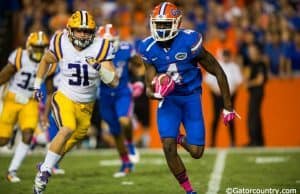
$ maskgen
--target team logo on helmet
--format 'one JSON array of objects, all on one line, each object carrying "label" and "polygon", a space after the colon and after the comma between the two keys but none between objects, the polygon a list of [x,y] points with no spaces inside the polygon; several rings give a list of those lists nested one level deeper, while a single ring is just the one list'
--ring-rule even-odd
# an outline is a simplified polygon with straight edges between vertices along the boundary
[{"label": "team logo on helmet", "polygon": [[181,16],[181,11],[177,9],[171,9],[171,14],[175,17],[179,16],[180,14]]}]

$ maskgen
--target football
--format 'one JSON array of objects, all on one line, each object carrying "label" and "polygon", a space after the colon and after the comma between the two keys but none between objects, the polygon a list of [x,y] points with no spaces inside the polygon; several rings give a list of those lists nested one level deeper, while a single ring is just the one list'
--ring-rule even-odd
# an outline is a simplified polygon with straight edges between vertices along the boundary
[{"label": "football", "polygon": [[164,73],[165,74],[161,74],[155,77],[154,78],[152,82],[153,86],[154,86],[155,96],[162,98],[166,96],[171,92],[173,91],[175,87],[175,83],[169,75]]}]

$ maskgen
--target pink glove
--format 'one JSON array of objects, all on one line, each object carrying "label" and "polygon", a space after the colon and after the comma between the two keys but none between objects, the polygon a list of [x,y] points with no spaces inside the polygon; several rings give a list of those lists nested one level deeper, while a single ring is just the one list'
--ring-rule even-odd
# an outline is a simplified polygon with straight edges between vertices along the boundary
[{"label": "pink glove", "polygon": [[238,114],[234,111],[229,111],[225,109],[223,109],[223,121],[225,125],[228,125],[230,121],[231,122],[235,117],[238,117],[239,119],[241,118],[239,114]]},{"label": "pink glove", "polygon": [[175,87],[175,83],[169,75],[165,74],[162,74],[157,76],[153,79],[152,83],[154,86],[154,92],[155,90],[154,96],[158,98],[162,98],[166,96],[171,92],[173,91]]},{"label": "pink glove", "polygon": [[138,97],[143,93],[144,89],[144,83],[140,81],[136,81],[136,82],[130,84],[130,85],[132,92],[132,96],[135,97],[133,98]]}]

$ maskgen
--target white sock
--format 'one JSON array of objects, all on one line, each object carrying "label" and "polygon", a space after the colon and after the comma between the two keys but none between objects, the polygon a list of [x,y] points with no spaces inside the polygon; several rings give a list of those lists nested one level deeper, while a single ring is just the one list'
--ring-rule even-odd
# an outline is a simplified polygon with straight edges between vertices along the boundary
[{"label": "white sock", "polygon": [[21,141],[18,145],[16,149],[13,157],[8,170],[9,172],[12,171],[17,171],[19,168],[23,160],[27,154],[27,151],[28,153],[30,147],[29,146],[29,145],[24,143]]},{"label": "white sock", "polygon": [[61,155],[55,153],[49,150],[48,151],[45,158],[44,162],[41,166],[40,172],[41,171],[49,171],[47,172],[51,173],[51,169],[54,167],[61,157]]}]

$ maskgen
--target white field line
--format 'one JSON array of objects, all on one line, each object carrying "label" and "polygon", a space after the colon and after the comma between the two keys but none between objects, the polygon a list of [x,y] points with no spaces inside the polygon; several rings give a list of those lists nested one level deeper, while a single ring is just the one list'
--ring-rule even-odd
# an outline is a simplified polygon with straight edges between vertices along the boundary
[{"label": "white field line", "polygon": [[[163,158],[148,158],[146,159],[141,159],[141,161],[137,164],[140,165],[160,165],[166,165],[166,160]],[[100,160],[99,163],[100,166],[119,166],[121,163],[122,162],[118,159],[114,159],[110,160]],[[192,159],[182,158],[183,162],[186,163],[190,163]]]},{"label": "white field line", "polygon": [[218,151],[216,158],[215,165],[212,173],[211,176],[210,180],[208,184],[208,189],[206,193],[207,194],[217,194],[220,188],[221,181],[223,172],[225,165],[227,153],[228,153],[226,149],[224,150],[222,150]]}]

